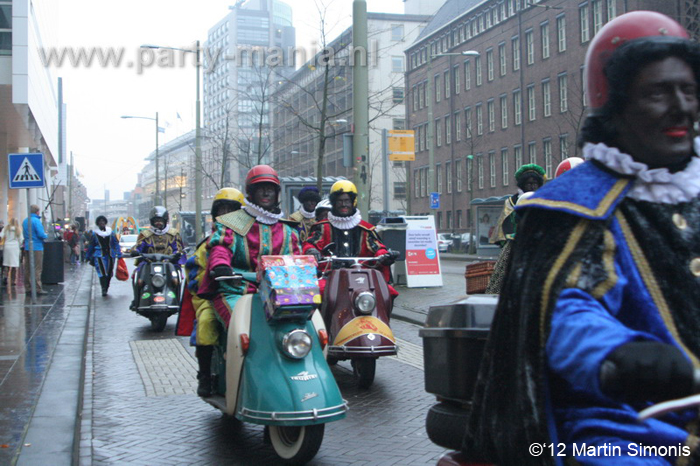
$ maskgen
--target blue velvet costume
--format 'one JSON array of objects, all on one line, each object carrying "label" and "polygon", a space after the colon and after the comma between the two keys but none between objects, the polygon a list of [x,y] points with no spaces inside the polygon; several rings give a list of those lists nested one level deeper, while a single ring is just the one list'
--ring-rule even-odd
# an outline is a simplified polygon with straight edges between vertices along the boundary
[{"label": "blue velvet costume", "polygon": [[[574,447],[605,447],[597,455],[575,454],[580,464],[672,464],[684,445],[696,461],[698,438],[688,433],[697,431],[698,412],[690,410],[641,423],[636,420],[637,412],[652,403],[630,406],[602,394],[599,383],[600,365],[613,350],[632,341],[656,341],[677,346],[698,369],[700,348],[700,200],[697,196],[684,202],[651,202],[627,196],[635,184],[635,178],[614,172],[597,161],[588,161],[537,190],[532,197],[520,203],[515,210],[525,215],[503,291],[474,397],[474,406],[463,448],[469,459],[491,461],[501,464],[561,464],[574,456]],[[565,457],[551,457],[548,449],[539,457],[530,456],[528,446],[534,443],[566,443]],[[648,450],[641,456],[642,447],[666,447],[669,457],[653,455],[659,450]]]}]

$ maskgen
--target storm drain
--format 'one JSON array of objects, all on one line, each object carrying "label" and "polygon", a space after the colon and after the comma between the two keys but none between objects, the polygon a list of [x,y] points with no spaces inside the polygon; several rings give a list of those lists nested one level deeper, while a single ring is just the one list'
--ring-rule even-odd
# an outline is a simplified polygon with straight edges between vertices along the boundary
[{"label": "storm drain", "polygon": [[197,383],[196,377],[197,371],[197,363],[177,339],[165,339],[163,340],[147,340],[131,341],[130,346],[147,396],[160,396],[191,395],[196,393]]}]

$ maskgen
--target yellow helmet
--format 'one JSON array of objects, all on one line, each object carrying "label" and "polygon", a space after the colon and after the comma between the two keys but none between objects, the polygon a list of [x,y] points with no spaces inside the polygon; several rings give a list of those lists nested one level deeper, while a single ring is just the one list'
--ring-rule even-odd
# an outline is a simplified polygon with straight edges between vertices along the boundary
[{"label": "yellow helmet", "polygon": [[222,200],[227,200],[239,202],[241,205],[245,205],[245,198],[242,192],[237,189],[233,188],[221,188],[215,195],[213,201]]},{"label": "yellow helmet", "polygon": [[353,201],[353,206],[357,206],[357,196],[358,192],[356,186],[351,181],[347,180],[341,180],[334,183],[331,188],[329,197],[331,198],[331,203],[339,195],[345,193],[349,194]]}]

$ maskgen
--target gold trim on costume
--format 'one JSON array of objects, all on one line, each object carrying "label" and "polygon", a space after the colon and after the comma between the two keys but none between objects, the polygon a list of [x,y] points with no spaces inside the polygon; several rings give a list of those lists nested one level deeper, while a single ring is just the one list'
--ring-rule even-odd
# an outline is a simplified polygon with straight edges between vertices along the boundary
[{"label": "gold trim on costume", "polygon": [[609,290],[613,288],[616,283],[618,278],[614,266],[615,244],[614,238],[612,234],[609,230],[605,230],[604,235],[603,267],[606,272],[606,279],[595,287],[592,292],[592,296],[596,299],[602,298]]},{"label": "gold trim on costume", "polygon": [[574,267],[567,280],[566,285],[567,288],[573,288],[577,286],[582,272],[582,264],[578,262]]},{"label": "gold trim on costume", "polygon": [[634,261],[639,269],[640,275],[648,290],[668,330],[674,339],[681,347],[690,358],[695,368],[700,368],[700,362],[696,356],[688,349],[681,339],[667,303],[652,271],[651,267],[633,233],[627,221],[622,214],[618,212],[616,216],[620,224]]},{"label": "gold trim on costume", "polygon": [[238,234],[245,237],[248,233],[255,222],[255,218],[251,216],[241,209],[241,210],[230,212],[216,218],[218,222],[231,229]]},{"label": "gold trim on costume", "polygon": [[569,236],[563,250],[556,260],[545,280],[540,311],[540,342],[542,347],[546,345],[545,334],[545,325],[547,312],[551,290],[555,279],[579,242],[585,231],[589,220],[581,219],[574,228]]},{"label": "gold trim on costume", "polygon": [[620,194],[630,182],[630,180],[624,179],[619,179],[613,186],[595,209],[588,208],[568,201],[557,201],[535,198],[526,199],[520,202],[520,206],[538,206],[564,208],[570,211],[596,218],[600,217],[608,211],[614,200],[618,198]]}]

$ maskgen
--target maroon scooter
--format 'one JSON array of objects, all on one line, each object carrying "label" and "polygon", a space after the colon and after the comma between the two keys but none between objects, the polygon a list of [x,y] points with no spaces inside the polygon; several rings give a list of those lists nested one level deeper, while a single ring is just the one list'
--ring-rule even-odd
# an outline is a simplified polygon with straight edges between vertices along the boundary
[{"label": "maroon scooter", "polygon": [[[394,335],[390,327],[390,318],[393,304],[388,285],[382,274],[379,270],[362,266],[373,264],[384,257],[342,257],[330,256],[318,264],[327,263],[329,270],[323,274],[326,282],[321,311],[329,336],[327,361],[332,365],[339,360],[351,360],[353,370],[360,388],[369,388],[374,381],[377,357],[396,355],[398,349]],[[395,252],[388,252],[395,257]]]}]

